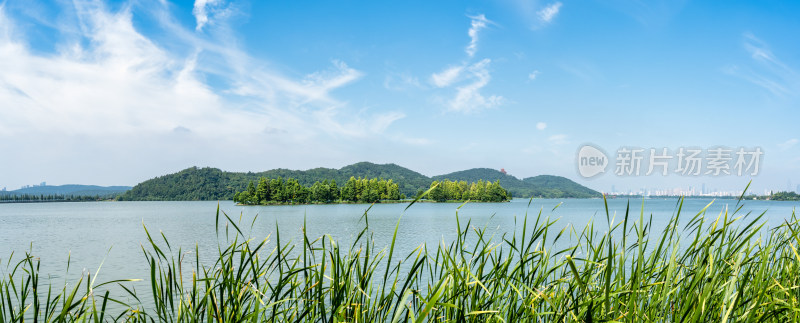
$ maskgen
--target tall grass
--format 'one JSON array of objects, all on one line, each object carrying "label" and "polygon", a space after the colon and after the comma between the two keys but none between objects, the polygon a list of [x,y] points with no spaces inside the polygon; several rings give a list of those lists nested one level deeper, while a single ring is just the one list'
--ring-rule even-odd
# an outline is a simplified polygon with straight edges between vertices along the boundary
[{"label": "tall grass", "polygon": [[[389,247],[377,246],[370,229],[367,211],[362,218],[364,226],[353,242],[342,246],[329,236],[310,237],[305,233],[300,243],[283,242],[277,229],[274,245],[266,239],[250,237],[242,225],[217,208],[217,231],[221,241],[214,264],[202,265],[197,247],[192,253],[172,249],[165,236],[153,238],[145,228],[150,245],[142,249],[150,268],[148,291],[136,291],[127,280],[95,284],[88,274],[70,289],[65,287],[55,292],[48,286],[40,286],[38,264],[30,255],[9,268],[9,274],[0,280],[0,322],[42,321],[47,322],[99,321],[166,322],[264,322],[305,321],[332,322],[412,322],[479,321],[513,322],[674,321],[770,321],[779,322],[800,321],[800,224],[792,212],[778,228],[764,228],[764,214],[743,214],[741,205],[714,215],[707,214],[708,207],[685,216],[682,199],[678,201],[676,214],[661,232],[653,232],[643,206],[638,211],[628,206],[624,214],[612,215],[605,204],[605,223],[590,223],[580,231],[570,226],[561,228],[541,212],[521,218],[519,230],[495,237],[491,231],[454,218],[455,239],[447,244],[423,245],[404,255],[396,255],[398,222]],[[126,292],[115,297],[94,292],[113,283]]]}]

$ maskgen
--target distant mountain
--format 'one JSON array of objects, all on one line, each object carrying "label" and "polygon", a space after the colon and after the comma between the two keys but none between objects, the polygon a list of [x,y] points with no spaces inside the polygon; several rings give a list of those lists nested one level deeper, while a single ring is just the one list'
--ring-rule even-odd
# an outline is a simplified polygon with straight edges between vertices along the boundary
[{"label": "distant mountain", "polygon": [[558,176],[546,175],[542,175],[526,178],[522,180],[494,169],[482,168],[476,168],[442,175],[434,176],[433,180],[441,180],[446,179],[471,182],[482,180],[497,181],[515,197],[569,198],[588,198],[601,196],[601,193],[588,188],[566,178]]},{"label": "distant mountain", "polygon": [[21,195],[25,194],[34,195],[63,195],[86,196],[114,196],[126,192],[132,188],[128,186],[108,186],[108,187],[92,185],[72,185],[48,186],[38,186],[25,188],[12,191],[0,192],[0,194],[7,195]]},{"label": "distant mountain", "polygon": [[138,184],[117,199],[122,200],[204,200],[231,199],[237,190],[242,190],[250,180],[259,177],[253,173],[238,173],[224,172],[215,168],[202,168],[192,167],[173,174],[169,174],[151,179]]},{"label": "distant mountain", "polygon": [[543,197],[553,197],[555,198],[566,197],[585,198],[600,197],[601,193],[581,185],[564,177],[549,175],[541,175],[527,178],[521,180],[534,190],[530,194],[530,196]]},{"label": "distant mountain", "polygon": [[316,168],[303,171],[299,170],[277,169],[256,173],[227,172],[214,168],[202,168],[192,167],[173,174],[166,175],[142,182],[120,197],[120,200],[208,200],[231,199],[236,192],[244,189],[250,181],[257,182],[260,177],[275,178],[294,178],[301,184],[309,186],[317,181],[334,180],[341,186],[351,177],[362,177],[391,179],[400,185],[400,192],[409,196],[416,194],[418,189],[430,186],[430,178],[394,164],[376,164],[363,162],[343,167],[342,169]]},{"label": "distant mountain", "polygon": [[489,168],[477,168],[433,177],[429,177],[395,164],[377,164],[366,162],[360,162],[340,169],[319,168],[300,170],[277,169],[256,173],[228,172],[213,168],[204,168],[192,167],[179,172],[154,178],[140,183],[118,198],[122,200],[230,200],[236,192],[244,190],[250,181],[257,182],[260,177],[275,178],[279,177],[297,179],[302,185],[311,186],[315,181],[335,180],[340,187],[351,177],[359,177],[391,179],[400,186],[400,193],[413,197],[419,190],[428,188],[433,180],[441,180],[446,179],[471,182],[481,180],[498,181],[516,197],[600,197],[599,193],[563,177],[543,175],[522,180]]},{"label": "distant mountain", "polygon": [[530,189],[524,182],[513,176],[505,174],[497,170],[486,168],[475,168],[473,169],[465,170],[442,175],[434,176],[433,180],[440,180],[448,179],[452,181],[456,181],[477,182],[478,180],[489,181],[499,181],[502,187],[509,191],[514,197],[531,197]]},{"label": "distant mountain", "polygon": [[352,176],[357,177],[378,178],[391,179],[400,186],[400,192],[409,196],[415,195],[419,189],[429,187],[431,183],[431,178],[406,168],[393,164],[377,164],[366,162],[360,162],[355,164],[344,167],[340,170],[343,174],[342,182],[337,181],[341,185]]}]

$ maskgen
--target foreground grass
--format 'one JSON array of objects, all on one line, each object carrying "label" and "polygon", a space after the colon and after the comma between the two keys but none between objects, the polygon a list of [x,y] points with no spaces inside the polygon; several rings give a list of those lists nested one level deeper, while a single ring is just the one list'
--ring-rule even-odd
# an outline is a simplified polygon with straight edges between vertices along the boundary
[{"label": "foreground grass", "polygon": [[[606,211],[605,224],[590,223],[582,230],[560,229],[540,212],[520,219],[521,231],[497,237],[455,217],[454,228],[459,234],[449,245],[421,246],[406,256],[395,254],[395,238],[388,248],[376,248],[365,212],[363,229],[352,244],[341,246],[328,235],[316,239],[305,235],[301,244],[282,243],[278,234],[275,245],[249,237],[228,215],[217,210],[218,235],[229,244],[221,244],[214,265],[200,266],[198,250],[193,250],[195,268],[183,268],[188,253],[171,249],[165,236],[155,240],[147,233],[150,245],[143,249],[145,259],[150,265],[149,290],[135,291],[127,280],[96,284],[89,274],[69,288],[54,289],[41,283],[37,260],[28,255],[8,269],[9,274],[0,279],[0,322],[130,321],[135,322],[261,322],[265,321],[388,322],[491,321],[503,322],[648,321],[753,321],[800,322],[800,224],[792,213],[781,226],[765,230],[761,214],[740,214],[741,207],[715,215],[706,215],[706,208],[685,216],[679,200],[676,213],[662,232],[652,232],[643,207],[617,216]],[[99,291],[112,285],[125,292],[118,296]]]}]

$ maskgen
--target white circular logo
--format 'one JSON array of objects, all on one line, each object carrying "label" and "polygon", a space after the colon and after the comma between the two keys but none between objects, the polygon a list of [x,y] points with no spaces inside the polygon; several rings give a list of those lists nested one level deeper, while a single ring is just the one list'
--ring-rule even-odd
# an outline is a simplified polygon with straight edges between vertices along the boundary
[{"label": "white circular logo", "polygon": [[579,150],[577,154],[578,171],[580,175],[586,178],[589,178],[605,172],[606,167],[608,164],[608,158],[601,150],[590,145],[584,145]]}]

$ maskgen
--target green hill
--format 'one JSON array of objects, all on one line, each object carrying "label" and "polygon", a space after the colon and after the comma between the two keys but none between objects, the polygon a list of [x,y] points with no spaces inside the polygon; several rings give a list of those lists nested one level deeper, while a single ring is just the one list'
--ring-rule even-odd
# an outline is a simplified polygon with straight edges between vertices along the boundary
[{"label": "green hill", "polygon": [[599,193],[562,177],[546,176],[548,180],[542,181],[539,176],[521,180],[492,169],[480,168],[462,171],[439,176],[429,177],[395,164],[377,164],[366,162],[360,162],[340,169],[318,168],[303,170],[276,169],[257,173],[228,172],[213,168],[189,168],[176,173],[157,177],[138,184],[121,196],[119,200],[223,200],[232,199],[235,192],[244,190],[250,181],[257,182],[260,177],[275,178],[295,178],[301,185],[310,186],[315,182],[334,179],[340,187],[351,177],[359,177],[391,179],[399,185],[400,193],[413,197],[420,189],[427,189],[433,180],[441,180],[446,179],[471,182],[481,180],[493,182],[499,180],[501,185],[516,197],[598,197]]},{"label": "green hill", "polygon": [[530,197],[530,189],[525,183],[513,176],[505,174],[497,170],[486,168],[475,168],[467,170],[455,172],[443,175],[434,176],[433,180],[441,180],[448,179],[452,181],[458,181],[475,182],[479,180],[488,181],[499,181],[502,187],[509,191],[514,197]]},{"label": "green hill", "polygon": [[[400,186],[400,192],[409,196],[414,196],[420,188],[427,188],[430,186],[432,179],[415,171],[393,164],[377,164],[366,162],[362,162],[343,167],[341,170],[345,175],[343,180],[349,179],[351,176],[358,177],[378,178],[391,179]],[[343,185],[344,181],[340,182],[336,180]]]},{"label": "green hill", "polygon": [[549,175],[541,175],[527,178],[521,180],[534,190],[528,196],[557,198],[564,197],[584,198],[601,197],[600,193],[574,182],[564,177]]},{"label": "green hill", "polygon": [[433,179],[438,180],[448,179],[453,180],[470,182],[480,180],[499,181],[501,185],[509,191],[515,197],[568,198],[588,198],[602,196],[599,192],[593,190],[560,176],[542,175],[521,180],[511,175],[505,174],[497,170],[485,168],[476,168],[442,175],[434,176]]},{"label": "green hill", "polygon": [[235,192],[244,190],[250,181],[257,182],[260,177],[275,178],[279,177],[296,179],[299,183],[305,186],[311,186],[315,182],[327,179],[336,181],[340,187],[351,177],[362,177],[391,179],[400,185],[400,192],[409,196],[414,196],[419,188],[427,187],[432,180],[423,175],[393,164],[382,165],[363,162],[344,167],[340,169],[318,168],[303,171],[299,170],[277,169],[255,173],[227,172],[214,168],[202,168],[192,167],[179,172],[150,179],[135,186],[128,192],[120,197],[120,200],[207,200],[232,199]]}]

